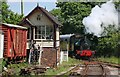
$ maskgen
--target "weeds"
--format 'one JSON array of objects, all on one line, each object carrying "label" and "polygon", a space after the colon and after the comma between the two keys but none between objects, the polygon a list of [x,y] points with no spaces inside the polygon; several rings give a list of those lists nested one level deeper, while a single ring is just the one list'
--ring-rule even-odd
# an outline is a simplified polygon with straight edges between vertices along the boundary
[{"label": "weeds", "polygon": [[120,59],[114,56],[110,56],[112,57],[102,57],[98,58],[99,60],[112,63],[119,64],[120,64]]}]

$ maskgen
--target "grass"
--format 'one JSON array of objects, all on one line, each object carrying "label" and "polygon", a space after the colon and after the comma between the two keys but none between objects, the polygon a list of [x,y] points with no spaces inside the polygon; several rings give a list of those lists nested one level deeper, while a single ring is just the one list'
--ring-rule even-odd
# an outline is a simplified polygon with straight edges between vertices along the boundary
[{"label": "grass", "polygon": [[0,59],[0,74],[2,71],[2,59]]},{"label": "grass", "polygon": [[[12,64],[8,65],[8,69],[11,75],[19,75],[21,73],[19,73],[21,70],[21,68],[25,68],[31,66],[27,63],[23,62],[23,63],[16,64]],[[6,74],[4,71],[3,74]]]},{"label": "grass", "polygon": [[[47,70],[43,75],[47,76],[51,76],[56,75],[62,72],[66,71],[71,67],[74,65],[82,63],[82,62],[83,61],[72,58],[69,57],[69,58],[68,62],[64,62],[61,64],[57,66],[59,67],[55,68],[51,68],[47,69]],[[12,64],[8,65],[8,68],[10,72],[10,75],[18,75],[18,77],[22,68],[30,67],[31,65],[27,63],[20,63],[18,64]],[[3,75],[7,75],[6,71],[5,73],[4,71]]]},{"label": "grass", "polygon": [[101,61],[108,62],[118,64],[120,64],[120,59],[114,56],[110,56],[112,57],[101,57],[97,59]]},{"label": "grass", "polygon": [[45,74],[46,75],[56,75],[62,72],[66,71],[71,67],[73,67],[71,66],[77,64],[82,63],[82,61],[75,59],[69,57],[69,58],[68,62],[64,62],[61,64],[55,69],[48,69]]}]

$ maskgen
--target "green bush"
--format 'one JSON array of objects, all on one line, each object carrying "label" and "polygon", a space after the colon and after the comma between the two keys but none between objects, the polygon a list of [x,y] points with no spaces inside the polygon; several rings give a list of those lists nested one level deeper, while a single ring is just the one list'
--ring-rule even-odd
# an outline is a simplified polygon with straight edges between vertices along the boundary
[{"label": "green bush", "polygon": [[120,64],[120,59],[114,56],[109,57],[105,57],[101,56],[103,57],[97,58],[102,61],[107,62],[118,64]]}]

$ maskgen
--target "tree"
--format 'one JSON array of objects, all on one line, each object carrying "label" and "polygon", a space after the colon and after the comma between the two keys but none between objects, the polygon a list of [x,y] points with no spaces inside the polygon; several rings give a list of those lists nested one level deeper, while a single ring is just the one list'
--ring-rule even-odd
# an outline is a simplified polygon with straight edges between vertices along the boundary
[{"label": "tree", "polygon": [[61,18],[62,20],[61,14],[61,10],[59,9],[54,9],[50,11],[51,14],[55,16],[58,20],[62,22]]},{"label": "tree", "polygon": [[7,8],[9,8],[9,7],[6,2],[7,1],[3,1],[2,3],[2,7],[1,10],[2,8],[1,12],[2,18],[2,22],[4,23],[17,24],[22,20],[23,16],[24,15],[20,15],[16,13],[15,13]]},{"label": "tree", "polygon": [[[117,30],[116,28],[115,30],[114,25],[110,25],[110,26],[104,29],[104,33],[107,35],[98,39],[98,44],[97,49],[98,53],[101,53],[98,55],[105,56],[115,56],[120,57],[119,54],[120,56],[120,51],[119,53],[120,47],[120,30],[119,32],[120,28],[120,24]],[[115,6],[118,10],[120,2],[115,2]]]},{"label": "tree", "polygon": [[62,30],[62,34],[71,33],[85,34],[84,33],[84,25],[82,23],[83,18],[89,15],[92,8],[93,7],[95,6],[95,3],[87,2],[58,2],[57,5],[57,7],[59,7],[61,11],[60,13],[62,18],[63,18],[63,23],[62,21],[63,26],[61,30]]},{"label": "tree", "polygon": [[[62,16],[61,15],[61,9],[54,9],[49,12],[54,16],[55,16],[56,19],[62,23],[64,23],[64,20]],[[60,27],[60,34],[62,34],[62,31]]]},{"label": "tree", "polygon": [[118,49],[120,46],[120,33],[119,29],[117,30],[112,27],[108,27],[108,28],[104,30],[106,31],[107,29],[107,35],[99,38],[98,41],[98,45],[97,50],[100,52],[97,52],[101,54],[99,55],[106,56],[119,56],[118,53],[120,54],[119,50]]},{"label": "tree", "polygon": [[[71,33],[75,33],[84,34],[84,25],[82,23],[83,18],[89,15],[91,11],[92,8],[96,5],[100,5],[104,2],[93,2],[95,3],[91,2],[58,2],[57,5],[58,8],[59,6],[60,10],[59,9],[60,13],[59,14],[55,12],[52,13],[56,15],[54,16],[58,16],[58,18],[62,17],[62,22],[63,26],[61,32],[62,30],[62,34]],[[95,50],[103,56],[103,55],[105,56],[118,55],[118,53],[120,54],[119,50],[120,48],[119,49],[120,45],[120,33],[119,29],[117,30],[111,30],[114,28],[107,28],[104,32],[106,33],[107,31],[107,35],[103,37],[97,38],[99,37],[97,37],[92,34],[87,34],[86,36],[93,42],[93,46],[92,49]],[[115,2],[116,8],[120,8],[119,7],[120,2]]]}]

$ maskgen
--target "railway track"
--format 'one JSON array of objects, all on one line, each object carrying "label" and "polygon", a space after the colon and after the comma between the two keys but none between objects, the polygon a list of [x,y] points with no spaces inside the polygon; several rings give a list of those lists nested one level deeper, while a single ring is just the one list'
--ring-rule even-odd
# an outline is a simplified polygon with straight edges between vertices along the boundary
[{"label": "railway track", "polygon": [[107,72],[110,72],[106,69],[106,65],[96,62],[91,62],[85,61],[84,64],[79,64],[75,66],[74,67],[74,68],[58,76],[55,77],[62,77],[64,75],[69,75],[69,77],[108,77],[106,76],[110,73]]},{"label": "railway track", "polygon": [[93,64],[95,65],[91,64],[86,64],[84,65],[80,65],[80,66],[75,69],[77,70],[72,70],[69,75],[70,76],[74,76],[87,77],[95,76],[100,77],[106,77],[106,70],[104,65],[100,64]]}]

